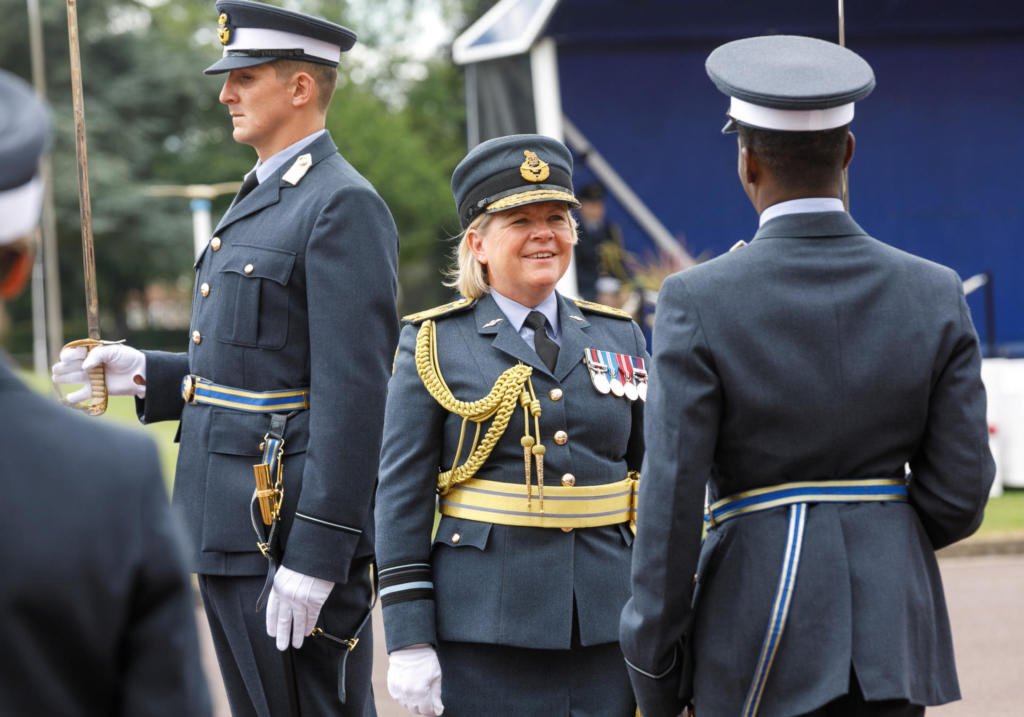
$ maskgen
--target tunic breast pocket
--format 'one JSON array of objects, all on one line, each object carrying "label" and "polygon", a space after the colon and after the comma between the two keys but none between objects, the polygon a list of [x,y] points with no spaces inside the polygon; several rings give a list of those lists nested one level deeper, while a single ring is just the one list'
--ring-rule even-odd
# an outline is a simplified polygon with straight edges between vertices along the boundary
[{"label": "tunic breast pocket", "polygon": [[288,285],[295,265],[295,254],[289,251],[243,244],[233,244],[232,250],[220,272],[221,299],[218,303],[218,340],[229,344],[266,349],[280,349],[287,343],[290,293]]}]

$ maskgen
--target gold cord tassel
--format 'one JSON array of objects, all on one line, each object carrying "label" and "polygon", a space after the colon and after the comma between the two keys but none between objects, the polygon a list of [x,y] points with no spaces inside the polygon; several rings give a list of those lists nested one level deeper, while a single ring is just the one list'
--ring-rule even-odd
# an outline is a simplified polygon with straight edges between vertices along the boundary
[{"label": "gold cord tassel", "polygon": [[[455,465],[449,470],[438,474],[438,489],[443,495],[453,486],[472,478],[487,459],[505,430],[532,372],[532,368],[521,363],[509,368],[500,375],[489,393],[478,401],[464,402],[455,398],[442,376],[437,356],[436,341],[436,324],[428,320],[423,322],[417,334],[414,357],[418,374],[428,392],[446,410],[464,418],[463,434],[460,438],[460,453],[467,420],[476,424],[476,435],[469,455],[463,465]],[[482,440],[477,444],[482,422],[493,419]]]},{"label": "gold cord tassel", "polygon": [[538,443],[531,448],[537,464],[537,479],[539,491],[540,513],[544,514],[544,455],[546,450],[544,446]]}]

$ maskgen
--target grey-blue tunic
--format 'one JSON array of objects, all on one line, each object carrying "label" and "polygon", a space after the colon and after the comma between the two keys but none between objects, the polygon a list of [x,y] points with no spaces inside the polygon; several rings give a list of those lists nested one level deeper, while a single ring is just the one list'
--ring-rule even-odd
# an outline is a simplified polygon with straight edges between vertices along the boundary
[{"label": "grey-blue tunic", "polygon": [[[413,358],[417,324],[404,327],[389,392],[376,511],[378,560],[382,571],[391,566],[428,565],[434,592],[409,591],[411,598],[383,607],[388,651],[418,643],[458,642],[565,651],[572,646],[575,602],[579,646],[615,645],[619,612],[628,595],[631,532],[626,524],[563,531],[559,529],[507,526],[443,516],[432,540],[438,470],[453,467],[463,419],[447,411],[429,395],[416,371]],[[647,356],[640,329],[630,320],[582,309],[559,296],[562,341],[555,370],[551,372],[508,322],[489,294],[471,306],[437,318],[437,355],[443,377],[457,399],[468,401],[487,395],[500,373],[521,361],[533,368],[532,383],[542,407],[540,430],[545,448],[545,484],[560,485],[563,474],[572,473],[577,487],[618,482],[641,464],[643,447],[641,403],[596,392],[583,361],[585,347],[638,356]],[[522,410],[518,406],[505,432],[476,478],[523,485],[524,479]],[[493,709],[516,713],[515,691],[530,692],[515,664],[504,675],[484,674],[456,685],[443,681],[446,696],[457,690],[503,696]],[[617,660],[618,674],[588,674],[593,689],[619,689],[632,704],[623,664]],[[559,446],[552,438],[557,431],[566,431],[569,441]],[[569,687],[571,681],[553,673],[546,680]],[[460,464],[466,457],[474,428],[470,423]]]},{"label": "grey-blue tunic", "polygon": [[638,533],[634,551],[633,594],[622,615],[622,648],[629,662],[661,680],[630,671],[644,717],[678,714],[680,666],[676,648],[691,613],[691,598],[699,600],[688,645],[695,660],[694,697],[698,715],[740,715],[766,629],[786,537],[786,509],[741,517],[711,531],[701,550],[701,516],[707,482],[713,500],[754,488],[792,481],[901,476],[910,464],[909,503],[812,505],[808,511],[799,571],[785,632],[768,678],[759,716],[804,714],[846,693],[852,664],[867,700],[906,699],[916,704],[938,704],[959,698],[947,612],[934,551],[972,533],[980,523],[994,470],[989,450],[978,344],[958,276],[952,270],[899,251],[870,237],[844,212],[786,215],[766,222],[748,246],[673,276],[664,283],[657,308],[651,390],[646,413],[648,449],[640,491]]}]

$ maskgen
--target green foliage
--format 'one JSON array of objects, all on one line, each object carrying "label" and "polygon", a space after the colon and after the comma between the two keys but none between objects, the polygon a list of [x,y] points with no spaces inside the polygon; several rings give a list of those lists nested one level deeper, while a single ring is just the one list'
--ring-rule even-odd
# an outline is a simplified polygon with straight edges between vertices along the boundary
[{"label": "green foliage", "polygon": [[[78,3],[93,226],[102,332],[106,336],[127,336],[125,297],[157,280],[172,282],[192,276],[192,229],[187,198],[150,198],[143,192],[148,185],[204,184],[236,180],[256,162],[252,149],[233,143],[227,112],[217,99],[223,78],[204,76],[201,71],[220,54],[212,0],[89,0]],[[423,0],[382,0],[372,3],[337,0],[273,0],[276,4],[334,19],[355,29],[361,38],[357,48],[343,57],[338,88],[327,123],[343,155],[376,186],[393,211],[402,241],[401,274],[403,308],[410,310],[443,300],[449,292],[441,287],[439,270],[447,246],[443,240],[459,230],[448,186],[452,169],[465,151],[462,73],[445,56],[415,57],[411,49],[418,36]],[[47,88],[56,131],[52,153],[63,314],[70,331],[84,316],[80,225],[65,3],[41,1]],[[31,76],[26,0],[0,0],[0,66],[27,79]],[[30,298],[26,295],[8,306],[12,324],[9,347],[15,355],[29,352]],[[476,4],[470,0],[431,0],[456,29]],[[214,220],[228,207],[230,196],[214,200]]]}]

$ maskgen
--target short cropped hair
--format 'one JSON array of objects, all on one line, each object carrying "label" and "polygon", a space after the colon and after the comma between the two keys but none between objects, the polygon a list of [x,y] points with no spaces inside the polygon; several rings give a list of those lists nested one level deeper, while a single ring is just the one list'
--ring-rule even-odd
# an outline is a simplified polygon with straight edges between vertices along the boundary
[{"label": "short cropped hair", "polygon": [[[456,237],[458,241],[452,257],[452,264],[446,273],[447,279],[443,284],[447,287],[456,289],[460,295],[469,300],[476,300],[489,293],[490,289],[486,266],[478,261],[470,248],[467,236],[472,228],[483,235],[490,218],[494,215],[483,213],[472,220],[465,230]],[[573,246],[578,242],[578,224],[571,210],[568,214]]]},{"label": "short cropped hair", "polygon": [[821,131],[783,131],[769,130],[739,125],[738,130],[740,144],[754,154],[770,173],[787,186],[813,188],[832,180],[842,169],[849,129],[848,125]]},{"label": "short cropped hair", "polygon": [[300,72],[305,72],[313,78],[318,90],[318,109],[322,112],[326,113],[336,87],[338,75],[337,68],[327,65],[300,60],[286,59],[276,59],[273,64],[279,80],[285,80]]}]

